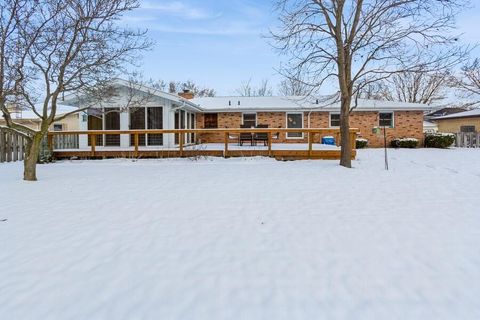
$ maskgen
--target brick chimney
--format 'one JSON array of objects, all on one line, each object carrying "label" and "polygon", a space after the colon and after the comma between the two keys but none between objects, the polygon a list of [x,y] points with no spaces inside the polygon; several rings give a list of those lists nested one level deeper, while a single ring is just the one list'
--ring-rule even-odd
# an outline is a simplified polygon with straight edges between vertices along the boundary
[{"label": "brick chimney", "polygon": [[178,93],[178,95],[186,99],[190,99],[189,100],[194,98],[194,94],[190,90],[186,89],[184,90],[183,91],[183,92]]}]

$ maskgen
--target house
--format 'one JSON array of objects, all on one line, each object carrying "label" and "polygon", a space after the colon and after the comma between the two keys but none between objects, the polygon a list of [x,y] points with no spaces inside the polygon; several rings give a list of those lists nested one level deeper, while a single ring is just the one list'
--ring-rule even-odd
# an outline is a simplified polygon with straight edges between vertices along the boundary
[{"label": "house", "polygon": [[471,132],[480,132],[480,109],[474,109],[472,110],[466,111],[443,116],[434,118],[433,120],[438,126],[438,131],[448,133]]},{"label": "house", "polygon": [[[35,130],[40,130],[40,126],[41,122],[38,115],[31,109],[27,109],[23,110],[19,108],[11,108],[10,113],[13,121],[19,124],[21,124]],[[50,126],[49,131],[56,131],[79,130],[79,114],[71,114],[60,120],[55,122]],[[68,113],[76,110],[76,108],[74,107],[62,105],[57,105],[57,117],[60,117]],[[0,126],[5,126],[6,122],[4,118],[0,116]],[[36,112],[41,112],[41,108],[40,106],[36,108]]]},{"label": "house", "polygon": [[438,132],[438,125],[435,123],[430,121],[424,120],[423,123],[423,132],[427,134],[432,133],[434,133]]},{"label": "house", "polygon": [[445,107],[443,108],[437,109],[433,111],[426,114],[425,115],[425,119],[426,121],[430,121],[430,120],[438,117],[445,116],[461,112],[468,111],[468,109],[460,107]]},{"label": "house", "polygon": [[[117,80],[113,83],[118,93],[107,101],[93,107],[79,116],[79,130],[189,129],[211,129],[238,128],[242,125],[253,127],[259,124],[266,124],[270,128],[338,128],[340,124],[340,103],[329,101],[323,97],[276,96],[272,97],[242,97],[234,96],[212,97],[194,97],[192,93],[187,91],[176,94],[167,93],[140,85],[134,86],[140,98],[149,95],[149,99],[133,107],[129,105],[127,96],[131,91],[130,84],[122,80]],[[426,105],[400,102],[366,100],[360,99],[357,106],[351,114],[351,128],[358,128],[361,137],[369,140],[369,145],[373,147],[383,146],[383,136],[373,132],[374,127],[385,127],[388,140],[401,137],[412,137],[423,141],[423,116],[425,111],[429,109]],[[168,134],[149,134],[140,136],[139,146],[172,148],[178,145],[178,135]],[[127,148],[133,146],[133,136],[125,135],[112,135],[97,136],[97,146]],[[221,133],[202,133],[201,135],[187,134],[185,144],[202,143],[223,143],[225,136]],[[276,143],[307,143],[307,138],[305,134],[298,132],[288,132],[278,136]],[[65,99],[65,103],[83,108],[87,99],[83,97],[70,96]],[[80,148],[87,148],[90,143],[85,135],[80,140]]]},{"label": "house", "polygon": [[[237,128],[244,124],[252,125],[259,124],[267,124],[271,128],[338,128],[340,124],[340,106],[339,102],[331,103],[325,102],[323,97],[274,96],[276,97],[213,97],[195,98],[191,100],[203,111],[197,115],[197,128],[222,128],[226,127]],[[360,99],[357,106],[350,115],[350,127],[359,129],[359,136],[368,140],[371,147],[379,147],[383,145],[383,137],[372,132],[373,128],[378,126],[386,128],[388,140],[400,137],[412,137],[423,141],[423,112],[428,109],[427,105],[398,102],[367,100]],[[289,143],[307,142],[306,137],[291,133],[283,136],[278,142]],[[204,142],[218,142],[220,137],[213,135],[205,138]]]}]

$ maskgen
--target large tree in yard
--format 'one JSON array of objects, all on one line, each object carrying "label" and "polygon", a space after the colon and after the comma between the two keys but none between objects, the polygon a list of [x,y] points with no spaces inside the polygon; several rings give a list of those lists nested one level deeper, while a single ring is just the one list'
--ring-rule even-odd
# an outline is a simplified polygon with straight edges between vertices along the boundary
[{"label": "large tree in yard", "polygon": [[[36,165],[42,140],[53,122],[61,120],[57,115],[57,108],[63,96],[70,93],[88,93],[92,96],[101,98],[108,90],[109,81],[135,62],[140,51],[149,47],[150,43],[145,37],[145,32],[132,30],[123,27],[118,21],[122,15],[140,6],[138,0],[12,0],[0,4],[1,15],[0,34],[0,48],[2,52],[0,64],[0,108],[8,127],[24,135],[27,140],[24,168],[24,180],[36,181]],[[40,131],[33,130],[18,123],[11,117],[8,106],[12,104],[20,105],[24,109],[31,109],[40,120]],[[79,112],[84,109],[78,109],[71,113]],[[61,115],[67,117],[72,113]]]},{"label": "large tree in yard", "polygon": [[310,85],[318,88],[332,80],[338,87],[338,99],[340,103],[341,158],[340,165],[351,168],[350,128],[349,119],[350,112],[356,107],[358,98],[365,87],[401,72],[413,72],[418,70],[431,71],[437,64],[447,65],[463,54],[456,45],[458,38],[452,33],[455,27],[454,18],[466,3],[462,0],[277,0],[280,13],[280,27],[271,33],[277,48],[289,59],[284,73],[289,76],[296,74],[292,70],[305,70],[303,77]]}]

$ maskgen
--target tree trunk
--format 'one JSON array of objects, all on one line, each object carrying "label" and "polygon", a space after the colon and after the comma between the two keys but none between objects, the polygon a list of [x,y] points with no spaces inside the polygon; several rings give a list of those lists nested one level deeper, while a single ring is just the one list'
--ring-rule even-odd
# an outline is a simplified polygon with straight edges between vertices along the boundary
[{"label": "tree trunk", "polygon": [[346,98],[342,96],[341,101],[340,127],[341,141],[340,145],[341,147],[341,154],[340,165],[351,169],[351,165],[352,151],[350,137],[350,127],[349,122],[350,106],[351,102],[350,98]]},{"label": "tree trunk", "polygon": [[24,166],[24,181],[37,181],[36,172],[36,168],[38,160],[43,135],[42,133],[38,133],[33,136],[31,140],[28,141],[25,151]]}]

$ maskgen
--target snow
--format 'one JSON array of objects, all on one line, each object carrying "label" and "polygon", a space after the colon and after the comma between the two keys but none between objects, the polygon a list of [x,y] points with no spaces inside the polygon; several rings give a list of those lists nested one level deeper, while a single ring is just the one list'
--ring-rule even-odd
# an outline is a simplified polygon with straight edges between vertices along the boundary
[{"label": "snow", "polygon": [[[198,97],[190,100],[199,106],[201,110],[213,112],[250,111],[293,111],[297,110],[314,111],[334,111],[338,112],[340,109],[340,104],[330,97],[326,96],[259,96],[255,97],[233,96],[219,96],[215,97]],[[358,99],[357,104],[356,111],[384,111],[395,110],[399,111],[424,110],[430,110],[430,106],[424,104],[416,103],[362,99]]]},{"label": "snow", "polygon": [[480,108],[476,109],[475,109],[463,112],[460,112],[444,116],[433,118],[433,120],[449,119],[454,118],[474,117],[480,117]]},{"label": "snow", "polygon": [[[17,113],[13,113],[12,116],[15,119],[39,119],[38,115],[34,112],[32,108],[28,108],[30,109],[22,110]],[[56,116],[60,116],[67,113],[72,112],[78,109],[78,108],[70,106],[64,105],[59,105],[61,104],[57,105]],[[43,110],[43,106],[41,105],[36,105],[34,109],[38,112],[36,113],[42,114]],[[50,109],[49,107],[49,111],[50,113]]]},{"label": "snow", "polygon": [[22,163],[0,164],[0,318],[5,319],[276,319],[480,319],[480,231],[480,199],[478,189],[480,178],[480,149],[410,149],[389,150],[391,171],[383,170],[383,150],[359,150],[353,169],[340,168],[336,161],[301,161],[279,162],[267,158],[129,160],[70,161],[38,166],[39,182],[21,182]]}]

